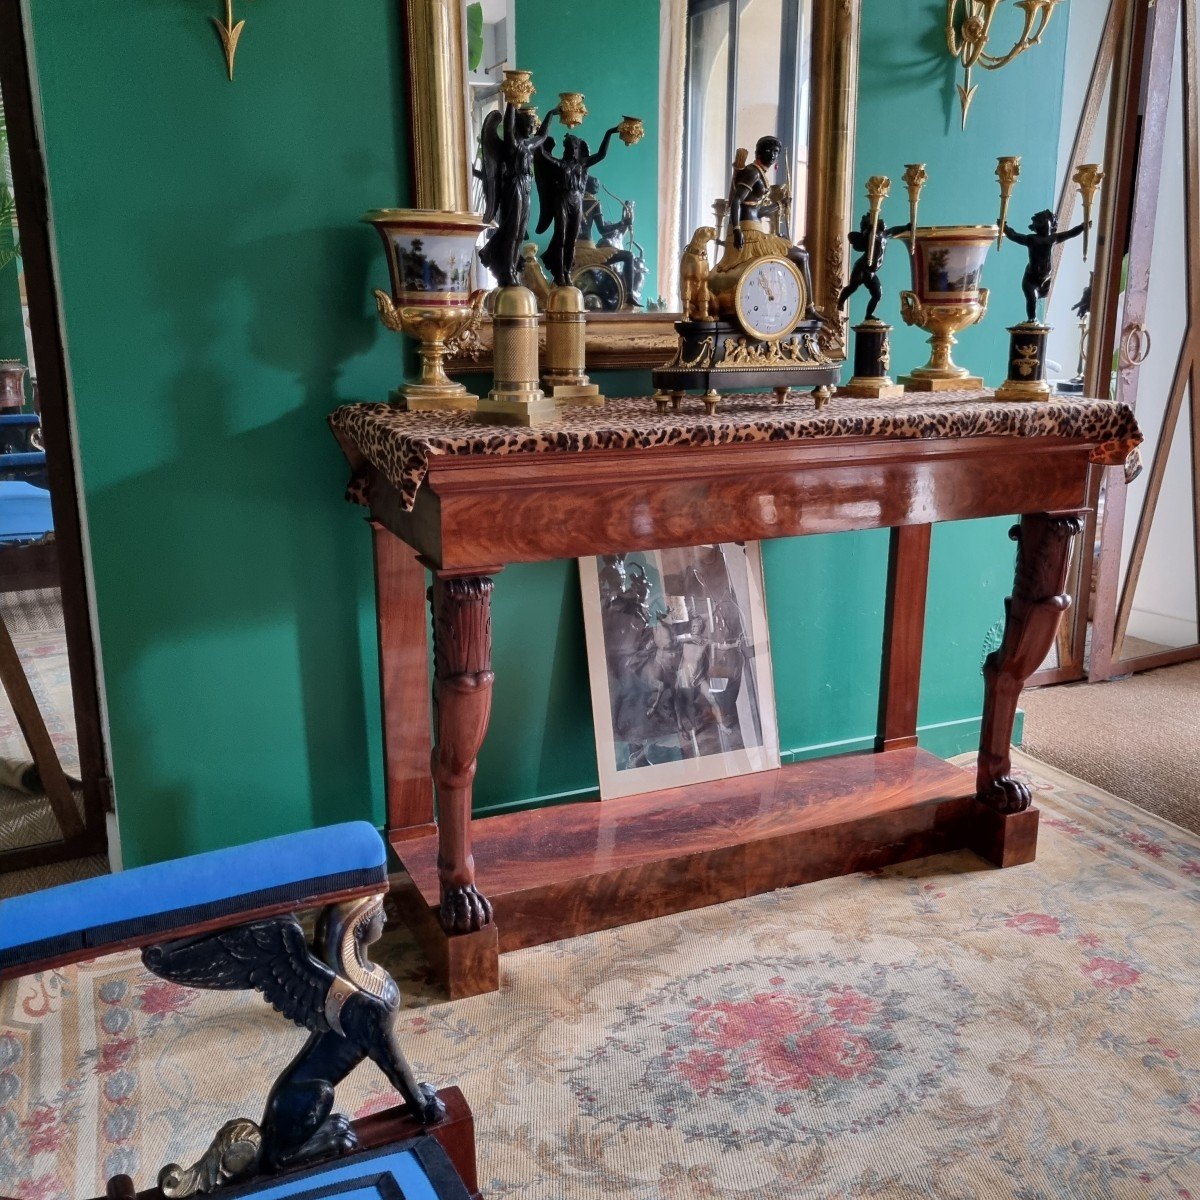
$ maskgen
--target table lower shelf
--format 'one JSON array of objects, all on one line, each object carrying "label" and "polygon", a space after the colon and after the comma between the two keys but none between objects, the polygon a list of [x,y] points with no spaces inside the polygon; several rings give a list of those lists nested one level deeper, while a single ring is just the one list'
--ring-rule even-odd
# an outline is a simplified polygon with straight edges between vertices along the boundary
[{"label": "table lower shelf", "polygon": [[917,748],[796,762],[777,770],[609,801],[577,803],[480,819],[473,827],[477,887],[493,902],[494,923],[475,934],[447,938],[438,924],[437,836],[391,840],[406,873],[393,889],[397,907],[418,936],[454,999],[498,988],[498,953],[960,848],[970,848],[999,867],[1031,862],[1036,852],[1037,809],[1005,817],[975,801],[973,776]]}]

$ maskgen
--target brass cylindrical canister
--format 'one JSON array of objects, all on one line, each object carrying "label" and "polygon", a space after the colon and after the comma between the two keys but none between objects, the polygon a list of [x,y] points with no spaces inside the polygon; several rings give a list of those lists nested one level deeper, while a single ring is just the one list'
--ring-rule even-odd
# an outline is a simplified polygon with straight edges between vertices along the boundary
[{"label": "brass cylindrical canister", "polygon": [[554,402],[546,397],[539,386],[538,351],[538,316],[536,299],[530,290],[522,286],[500,288],[494,294],[493,319],[493,365],[494,385],[487,398],[479,401],[478,415],[481,420],[505,424],[538,425],[554,421],[557,411]]},{"label": "brass cylindrical canister", "polygon": [[546,368],[543,379],[544,385],[557,403],[603,405],[603,399],[597,386],[590,383],[585,371],[586,319],[582,292],[574,286],[558,286],[551,290],[546,306]]}]

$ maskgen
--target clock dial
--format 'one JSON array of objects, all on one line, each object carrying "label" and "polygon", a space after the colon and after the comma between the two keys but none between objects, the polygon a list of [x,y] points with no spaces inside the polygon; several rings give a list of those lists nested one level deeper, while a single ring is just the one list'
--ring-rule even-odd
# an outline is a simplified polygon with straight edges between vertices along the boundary
[{"label": "clock dial", "polygon": [[771,257],[752,262],[738,282],[735,294],[735,309],[739,320],[746,332],[756,338],[771,340],[783,337],[792,331],[803,315],[805,304],[803,281],[797,268],[787,258]]}]

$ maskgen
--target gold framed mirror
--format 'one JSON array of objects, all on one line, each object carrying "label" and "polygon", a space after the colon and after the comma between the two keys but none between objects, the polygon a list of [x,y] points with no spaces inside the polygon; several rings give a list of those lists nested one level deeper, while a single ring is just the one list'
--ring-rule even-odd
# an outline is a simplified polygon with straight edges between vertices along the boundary
[{"label": "gold framed mirror", "polygon": [[[802,238],[810,255],[816,305],[831,321],[827,352],[845,357],[835,300],[846,278],[845,233],[851,225],[860,20],[860,0],[802,0],[806,26],[797,34],[805,39],[810,75],[805,101],[808,134],[803,184],[796,187],[797,208],[804,211]],[[465,212],[474,208],[471,167],[474,152],[467,64],[467,0],[400,0],[409,84],[409,113],[414,207]],[[674,351],[677,307],[669,303],[664,311],[589,312],[587,327],[587,356],[589,369],[644,368],[660,365]],[[685,157],[684,41],[693,7],[687,0],[661,0],[659,62],[671,62],[678,78],[660,77],[661,112],[675,125],[665,136],[664,160],[678,172]],[[687,240],[681,202],[677,212],[666,213],[650,238],[658,248],[658,282],[673,281],[679,254]],[[490,367],[491,329],[484,321],[475,358],[456,357],[447,364],[451,370],[485,370]],[[590,4],[580,8],[600,22],[602,6]],[[665,132],[657,120],[647,122],[647,137]],[[581,44],[577,19],[570,26],[573,46]],[[730,95],[735,95],[736,65],[730,66]]]}]

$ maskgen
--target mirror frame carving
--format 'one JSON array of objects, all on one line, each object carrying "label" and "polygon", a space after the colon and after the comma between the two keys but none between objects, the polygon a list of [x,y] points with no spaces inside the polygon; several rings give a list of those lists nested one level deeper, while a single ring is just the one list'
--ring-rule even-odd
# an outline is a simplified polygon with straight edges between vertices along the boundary
[{"label": "mirror frame carving", "polygon": [[[852,223],[855,119],[857,100],[861,0],[813,0],[812,92],[805,244],[810,254],[816,306],[832,320],[827,352],[845,358],[842,324],[836,319],[836,298],[846,279],[845,235]],[[470,207],[465,0],[400,0],[407,67],[413,205],[419,208],[466,211]],[[675,312],[592,314],[588,315],[586,349],[589,369],[658,367],[675,349]],[[446,364],[454,371],[489,370],[491,363],[491,327],[486,318],[479,332],[481,351],[475,359],[459,356]]]}]

